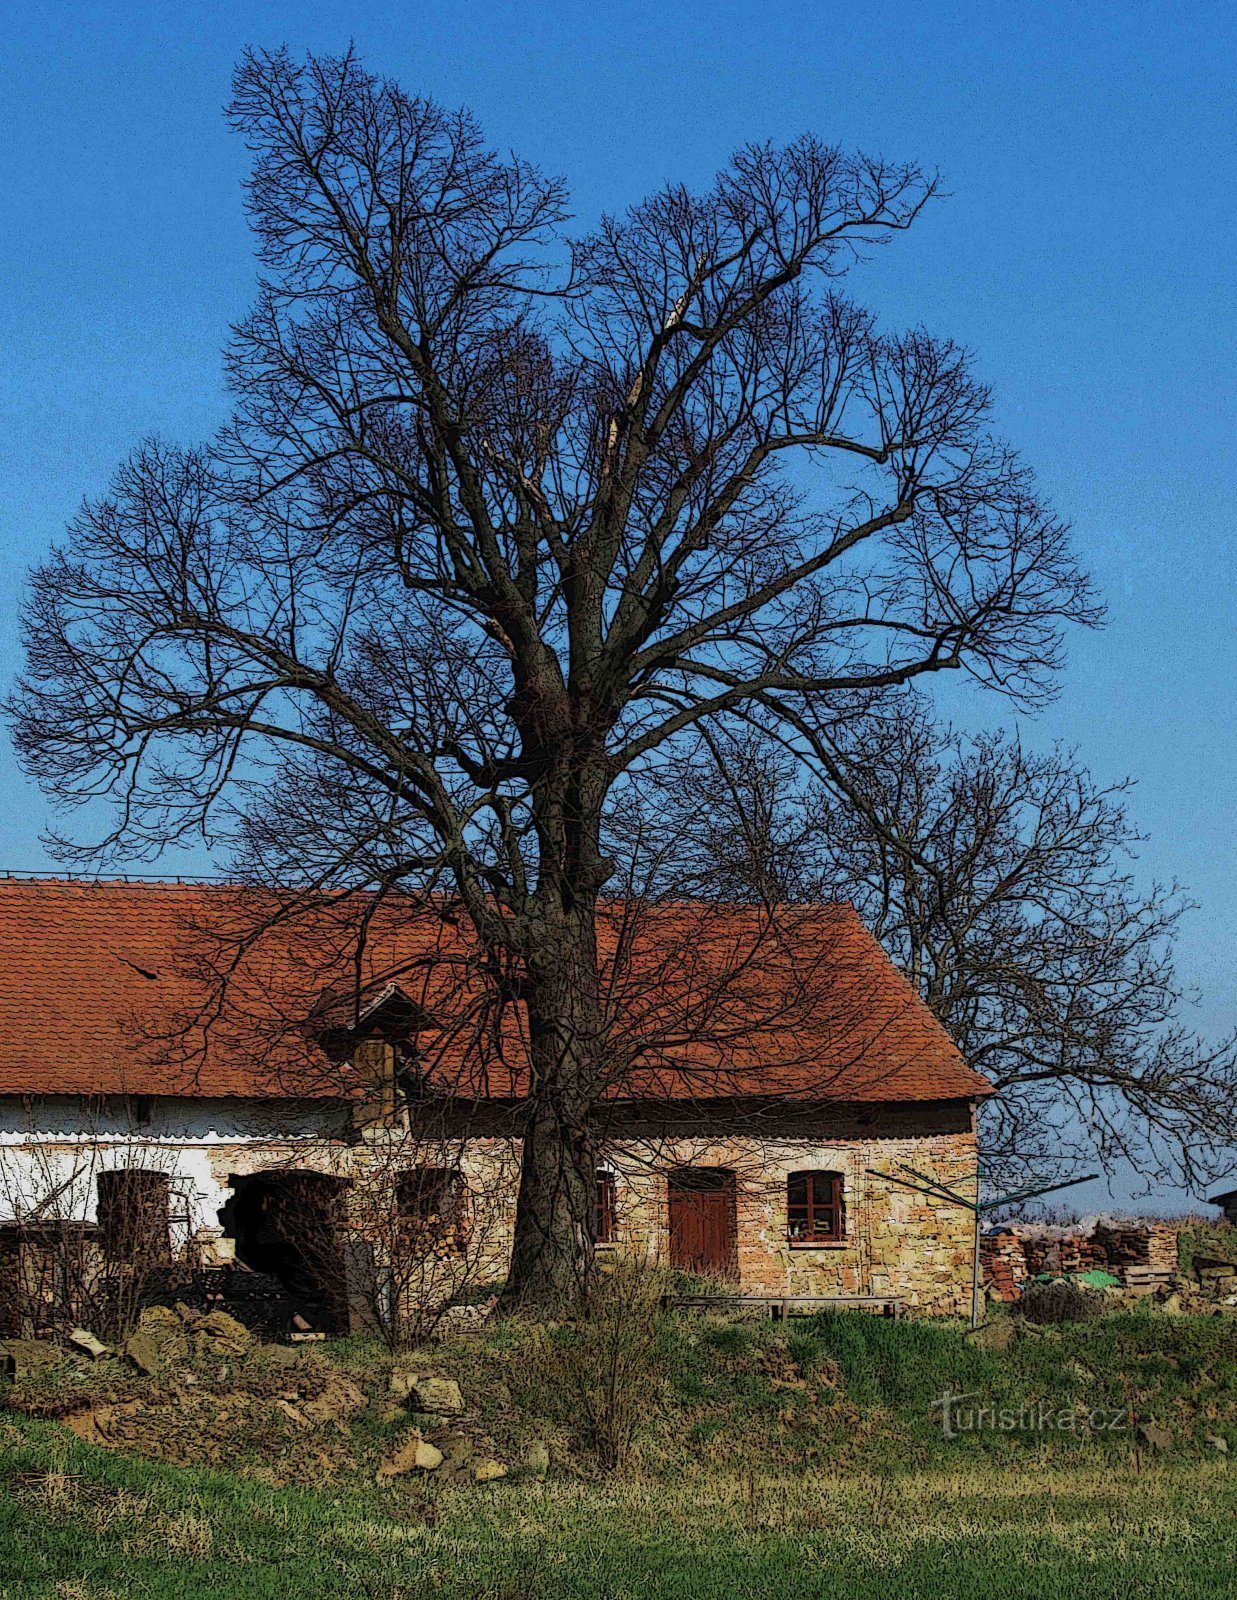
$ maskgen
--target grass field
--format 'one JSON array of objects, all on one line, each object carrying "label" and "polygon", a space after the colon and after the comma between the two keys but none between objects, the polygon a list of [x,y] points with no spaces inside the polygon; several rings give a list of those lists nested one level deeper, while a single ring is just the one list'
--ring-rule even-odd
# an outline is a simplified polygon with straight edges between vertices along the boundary
[{"label": "grass field", "polygon": [[[267,1600],[566,1597],[596,1600],[701,1600],[751,1594],[763,1600],[934,1600],[1237,1595],[1237,1441],[1237,1319],[1125,1313],[1047,1330],[1011,1325],[1005,1348],[982,1348],[951,1324],[894,1323],[857,1315],[822,1318],[791,1329],[650,1316],[645,1326],[628,1302],[608,1333],[497,1326],[482,1339],[417,1353],[417,1368],[456,1376],[468,1400],[467,1425],[512,1467],[508,1478],[483,1487],[412,1476],[377,1486],[374,1471],[411,1421],[388,1416],[390,1357],[361,1341],[343,1341],[305,1360],[311,1373],[346,1373],[368,1396],[348,1424],[297,1430],[271,1402],[288,1369],[263,1347],[223,1370],[202,1362],[168,1412],[168,1388],[109,1365],[67,1367],[11,1395],[0,1420],[0,1598],[10,1600]],[[933,1403],[944,1390],[976,1394],[996,1411],[1028,1400],[1061,1408],[1127,1407],[1131,1421],[1119,1431],[1004,1431],[993,1425],[944,1439]],[[640,1406],[620,1470],[607,1474],[578,1398],[620,1355]],[[161,1403],[132,1449],[85,1444],[47,1418],[69,1415],[92,1388],[107,1401]],[[549,1443],[552,1466],[545,1479],[520,1464],[531,1438]],[[221,1408],[183,1414],[193,1394]],[[1169,1438],[1155,1449],[1142,1430],[1151,1422]]]},{"label": "grass field", "polygon": [[386,1600],[431,1596],[568,1596],[591,1600],[705,1600],[747,1594],[790,1600],[1044,1597],[1221,1596],[1236,1593],[1237,1491],[1225,1463],[1179,1463],[1134,1470],[1026,1459],[1007,1465],[873,1475],[861,1472],[777,1477],[755,1462],[747,1473],[681,1474],[674,1482],[574,1483],[511,1480],[480,1494],[409,1483],[395,1497],[359,1490],[275,1489],[238,1476],[159,1466],[83,1446],[46,1424],[22,1421],[2,1425],[0,1543],[4,1600],[131,1600],[285,1600],[286,1596]]}]

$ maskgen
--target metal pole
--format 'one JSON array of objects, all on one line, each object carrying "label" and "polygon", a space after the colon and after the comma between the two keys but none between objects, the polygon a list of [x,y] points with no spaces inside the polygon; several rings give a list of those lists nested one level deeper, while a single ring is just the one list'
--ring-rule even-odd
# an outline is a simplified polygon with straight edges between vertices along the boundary
[{"label": "metal pole", "polygon": [[1013,1201],[1026,1199],[1093,1180],[1096,1174],[1021,1190],[985,1201],[981,1200],[981,1180],[988,1174],[980,1164],[974,1176],[976,1188],[974,1201],[968,1199],[943,1183],[939,1183],[903,1163],[898,1164],[908,1177],[874,1168],[866,1169],[869,1174],[933,1198],[942,1199],[972,1212],[974,1219],[972,1278],[971,1329],[978,1328],[980,1319],[981,1247],[982,1216],[986,1213]]}]

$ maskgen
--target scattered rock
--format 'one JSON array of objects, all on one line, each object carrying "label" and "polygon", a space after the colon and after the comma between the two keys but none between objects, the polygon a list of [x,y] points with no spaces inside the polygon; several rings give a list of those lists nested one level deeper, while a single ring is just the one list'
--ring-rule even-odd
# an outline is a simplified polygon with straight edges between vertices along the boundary
[{"label": "scattered rock", "polygon": [[63,1363],[65,1356],[63,1351],[50,1340],[6,1340],[0,1347],[0,1363],[10,1376],[16,1379],[30,1377]]},{"label": "scattered rock", "polygon": [[1167,1450],[1171,1448],[1174,1442],[1174,1436],[1172,1430],[1160,1423],[1150,1422],[1141,1425],[1139,1429],[1140,1434],[1147,1444],[1157,1450]]},{"label": "scattered rock", "polygon": [[1227,1438],[1221,1435],[1208,1434],[1206,1438],[1207,1445],[1214,1451],[1222,1455],[1226,1455],[1230,1452]]},{"label": "scattered rock", "polygon": [[139,1318],[137,1326],[121,1347],[121,1354],[143,1375],[154,1376],[172,1363],[187,1358],[188,1348],[183,1327],[177,1314],[169,1308],[156,1306],[145,1309]]},{"label": "scattered rock", "polygon": [[241,1355],[248,1351],[253,1342],[253,1336],[245,1326],[225,1311],[214,1310],[202,1316],[192,1327],[192,1336],[195,1350],[214,1355]]},{"label": "scattered rock", "polygon": [[279,1397],[274,1402],[275,1407],[295,1426],[301,1429],[308,1429],[313,1425],[302,1409],[284,1397]]},{"label": "scattered rock", "polygon": [[261,1346],[261,1364],[268,1369],[283,1370],[304,1368],[305,1362],[305,1354],[301,1349],[288,1345],[273,1344]]},{"label": "scattered rock", "polygon": [[507,1467],[496,1459],[486,1458],[478,1462],[473,1466],[472,1475],[475,1482],[480,1483],[490,1482],[505,1477],[507,1473]]},{"label": "scattered rock", "polygon": [[98,1339],[93,1333],[82,1328],[74,1328],[68,1336],[68,1342],[71,1347],[95,1360],[113,1353],[112,1348]]},{"label": "scattered rock", "polygon": [[100,1405],[76,1412],[63,1418],[64,1424],[83,1441],[112,1448],[131,1443],[141,1435],[141,1425],[137,1417],[140,1407],[136,1401],[115,1405]]},{"label": "scattered rock", "polygon": [[340,1431],[347,1432],[347,1424],[366,1404],[366,1397],[359,1387],[348,1378],[332,1370],[321,1393],[301,1404],[300,1411],[312,1425],[335,1424]]},{"label": "scattered rock", "polygon": [[442,1452],[434,1445],[417,1435],[412,1435],[396,1453],[378,1468],[377,1481],[382,1482],[417,1471],[432,1472],[441,1466],[444,1458]]},{"label": "scattered rock", "polygon": [[474,1453],[474,1446],[472,1441],[464,1435],[447,1432],[434,1435],[432,1441],[442,1452],[446,1462],[456,1464],[461,1463],[471,1458]]},{"label": "scattered rock", "polygon": [[543,1477],[547,1474],[550,1464],[550,1456],[547,1446],[541,1441],[535,1441],[530,1446],[526,1454],[524,1464],[528,1471],[538,1477]]},{"label": "scattered rock", "polygon": [[452,1379],[433,1376],[420,1376],[397,1368],[391,1375],[388,1387],[391,1394],[404,1399],[412,1409],[433,1415],[459,1415],[464,1409],[463,1397],[458,1384]]}]

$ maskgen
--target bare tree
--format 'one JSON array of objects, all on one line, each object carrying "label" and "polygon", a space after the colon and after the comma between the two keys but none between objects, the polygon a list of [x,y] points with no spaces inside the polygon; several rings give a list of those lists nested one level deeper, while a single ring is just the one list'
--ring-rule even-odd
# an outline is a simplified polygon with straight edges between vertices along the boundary
[{"label": "bare tree", "polygon": [[630,786],[706,729],[755,713],[793,736],[810,706],[959,669],[1024,700],[1045,692],[1062,624],[1096,616],[1061,523],[1038,501],[1027,469],[987,429],[989,398],[959,347],[921,331],[886,333],[839,286],[865,250],[912,225],[937,187],[918,167],[845,154],[814,139],[742,149],[703,194],[672,185],[587,232],[569,233],[564,184],[487,148],[474,122],[366,73],[356,61],[257,53],[241,62],[230,115],[255,155],[248,203],[265,271],[257,307],[235,332],[227,360],[237,405],[231,423],[203,450],[144,444],[35,577],[26,630],[28,668],[14,705],[17,746],[30,772],[62,803],[113,796],[118,821],[84,858],[148,856],[203,834],[255,879],[451,891],[474,929],[495,984],[525,1020],[531,1065],[509,1301],[559,1305],[577,1297],[591,1273],[594,1153],[589,1117],[621,1061],[608,1042],[596,937],[598,897],[619,866],[602,848],[606,819]]},{"label": "bare tree", "polygon": [[363,1253],[366,1270],[354,1273],[355,1297],[366,1318],[393,1351],[412,1347],[434,1336],[452,1305],[502,1282],[508,1269],[502,1243],[508,1237],[509,1205],[519,1161],[510,1141],[492,1136],[484,1142],[481,1166],[469,1159],[471,1145],[454,1129],[440,1129],[433,1118],[421,1118],[366,1143],[347,1198],[345,1240],[354,1257]]},{"label": "bare tree", "polygon": [[117,1342],[129,1335],[149,1298],[188,1274],[182,1260],[189,1240],[182,1216],[173,1214],[175,1175],[169,1153],[144,1136],[141,1127],[85,1115],[76,1137],[58,1143],[41,1136],[44,1107],[31,1101],[28,1135],[17,1152],[10,1149],[0,1161],[0,1333],[26,1337],[65,1336],[79,1324]]},{"label": "bare tree", "polygon": [[[814,732],[815,782],[776,745],[750,739],[723,752],[701,752],[702,766],[713,759],[718,805],[683,832],[676,870],[698,892],[732,900],[850,898],[976,1069],[999,1091],[983,1112],[983,1144],[993,1162],[1013,1171],[1044,1160],[1125,1160],[1147,1179],[1165,1179],[1194,1192],[1229,1163],[1237,1138],[1237,1036],[1213,1045],[1199,1039],[1181,1018],[1192,997],[1175,970],[1173,941],[1190,904],[1177,885],[1139,884],[1135,864],[1140,839],[1126,811],[1129,782],[1098,784],[1067,747],[1036,753],[1005,731],[970,737],[934,723],[924,703],[912,698],[900,706],[859,704]],[[679,815],[693,815],[681,796]]]}]

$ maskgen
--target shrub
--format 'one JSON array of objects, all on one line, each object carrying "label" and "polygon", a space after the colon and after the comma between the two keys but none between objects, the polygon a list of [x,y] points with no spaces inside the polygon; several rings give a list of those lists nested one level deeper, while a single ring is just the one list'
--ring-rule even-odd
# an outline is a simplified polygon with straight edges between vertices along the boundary
[{"label": "shrub", "polygon": [[1102,1302],[1098,1295],[1067,1279],[1031,1283],[1024,1291],[1016,1308],[1027,1320],[1038,1324],[1055,1324],[1080,1322],[1090,1320],[1100,1314]]},{"label": "shrub", "polygon": [[662,1281],[659,1275],[637,1262],[618,1262],[612,1271],[600,1277],[591,1295],[587,1315],[578,1322],[546,1330],[537,1350],[538,1376],[545,1391],[604,1470],[612,1471],[623,1465],[639,1435],[660,1407],[666,1372],[665,1346],[666,1318],[661,1307]]}]

